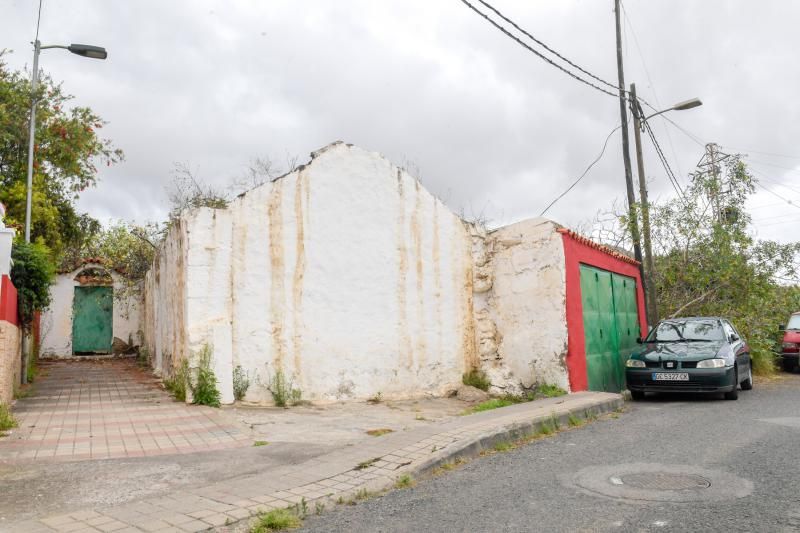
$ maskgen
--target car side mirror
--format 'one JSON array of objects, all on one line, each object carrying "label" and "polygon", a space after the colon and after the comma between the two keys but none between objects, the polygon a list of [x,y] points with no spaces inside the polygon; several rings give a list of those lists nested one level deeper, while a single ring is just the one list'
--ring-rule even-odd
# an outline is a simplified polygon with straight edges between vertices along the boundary
[{"label": "car side mirror", "polygon": [[781,332],[785,331],[785,325],[782,324],[778,326],[778,331]]},{"label": "car side mirror", "polygon": [[641,337],[637,337],[636,340],[637,344],[643,344],[643,339]]},{"label": "car side mirror", "polygon": [[739,340],[739,338],[737,335],[733,334],[732,333],[729,337],[729,341],[731,342],[735,342]]}]

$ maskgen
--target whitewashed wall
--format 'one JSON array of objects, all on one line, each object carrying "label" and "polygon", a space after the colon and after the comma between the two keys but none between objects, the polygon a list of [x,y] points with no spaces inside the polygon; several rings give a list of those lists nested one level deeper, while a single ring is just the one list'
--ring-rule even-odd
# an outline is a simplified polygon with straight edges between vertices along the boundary
[{"label": "whitewashed wall", "polygon": [[[240,196],[225,210],[199,209],[185,216],[185,327],[189,349],[195,354],[205,342],[213,346],[215,366],[224,402],[232,401],[231,372],[240,365],[254,380],[245,399],[265,403],[272,401],[267,386],[280,368],[308,400],[321,401],[368,398],[380,392],[385,399],[444,393],[460,384],[462,374],[475,358],[472,283],[471,239],[466,225],[408,174],[379,155],[339,142],[312,154],[312,162],[292,173]],[[161,302],[173,288],[153,284],[148,274],[147,309],[165,307]],[[179,235],[173,231],[165,246],[174,248]],[[164,344],[170,335],[158,334]],[[163,279],[165,265],[157,266]]]},{"label": "whitewashed wall", "polygon": [[164,241],[157,253],[152,267],[148,272],[144,281],[142,323],[144,338],[144,344],[156,373],[169,377],[173,375],[175,370],[188,352],[185,323],[186,302],[185,298],[186,286],[186,241],[185,222],[179,219],[171,227]]},{"label": "whitewashed wall", "polygon": [[[57,275],[55,282],[50,288],[51,304],[41,315],[41,354],[46,357],[66,357],[72,355],[72,326],[74,287],[81,285],[74,279],[84,268],[103,268],[101,264],[88,263],[73,271]],[[127,343],[131,342],[135,345],[141,344],[141,304],[140,295],[124,290],[125,282],[119,274],[112,271],[114,293],[112,327],[113,335]]]},{"label": "whitewashed wall", "polygon": [[488,281],[482,284],[485,290],[476,306],[476,317],[482,366],[488,373],[496,387],[514,392],[536,384],[554,384],[569,391],[565,359],[567,350],[566,301],[566,274],[562,235],[555,230],[560,226],[545,218],[534,218],[498,229],[485,236],[485,246],[476,257],[476,262]]}]

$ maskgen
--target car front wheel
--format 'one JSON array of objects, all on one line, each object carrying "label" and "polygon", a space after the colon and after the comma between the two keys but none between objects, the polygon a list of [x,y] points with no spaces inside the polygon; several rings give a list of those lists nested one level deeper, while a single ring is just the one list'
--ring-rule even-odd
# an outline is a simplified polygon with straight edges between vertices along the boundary
[{"label": "car front wheel", "polygon": [[643,391],[632,390],[630,391],[632,400],[637,401],[643,400],[645,397],[645,392]]},{"label": "car front wheel", "polygon": [[739,386],[738,377],[738,369],[734,368],[734,383],[733,388],[730,392],[725,392],[724,395],[725,400],[738,400],[738,384]]},{"label": "car front wheel", "polygon": [[753,386],[752,369],[752,363],[748,365],[748,369],[747,378],[741,382],[741,386],[742,390],[752,390]]}]

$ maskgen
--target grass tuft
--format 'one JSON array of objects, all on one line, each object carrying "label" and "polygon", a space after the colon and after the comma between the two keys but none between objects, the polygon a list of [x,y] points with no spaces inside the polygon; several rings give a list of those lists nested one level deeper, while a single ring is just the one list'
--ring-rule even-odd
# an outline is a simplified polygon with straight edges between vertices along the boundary
[{"label": "grass tuft", "polygon": [[250,533],[266,533],[276,531],[299,528],[303,523],[297,515],[286,509],[276,509],[269,512],[258,514],[256,523],[250,528]]},{"label": "grass tuft", "polygon": [[17,427],[18,424],[16,419],[11,412],[10,407],[6,404],[0,402],[0,431],[5,431]]},{"label": "grass tuft", "polygon": [[506,441],[503,441],[496,443],[493,448],[496,452],[506,452],[511,450],[515,447],[514,446],[511,442]]},{"label": "grass tuft", "polygon": [[362,462],[357,465],[356,464],[355,470],[363,470],[373,465],[381,459],[381,457],[376,457]]},{"label": "grass tuft", "polygon": [[571,412],[568,416],[568,425],[571,427],[580,427],[585,422],[579,418],[572,413]]},{"label": "grass tuft", "polygon": [[463,375],[462,380],[463,384],[477,388],[484,391],[488,391],[491,383],[485,373],[477,369],[473,369]]},{"label": "grass tuft", "polygon": [[395,484],[395,488],[399,489],[412,488],[415,484],[414,478],[408,474],[403,474],[397,478]]},{"label": "grass tuft", "polygon": [[548,398],[561,396],[568,394],[565,390],[561,388],[556,385],[548,384],[537,385],[536,390],[537,394]]},{"label": "grass tuft", "polygon": [[189,371],[188,360],[184,359],[172,376],[164,379],[163,384],[166,390],[170,392],[179,402],[186,402],[187,383],[189,378]]},{"label": "grass tuft", "polygon": [[253,447],[259,447],[263,446],[268,445],[268,441],[261,440],[257,440],[253,442]]},{"label": "grass tuft", "polygon": [[220,407],[220,402],[221,396],[217,386],[217,378],[211,366],[212,362],[212,348],[207,344],[205,344],[198,355],[198,365],[196,379],[193,383],[189,383],[191,387],[193,398],[192,404],[203,405],[214,407]]}]

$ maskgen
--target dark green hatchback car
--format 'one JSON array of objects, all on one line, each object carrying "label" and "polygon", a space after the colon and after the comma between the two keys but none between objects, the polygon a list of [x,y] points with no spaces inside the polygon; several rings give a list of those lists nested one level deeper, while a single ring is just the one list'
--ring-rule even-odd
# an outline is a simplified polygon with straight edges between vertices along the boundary
[{"label": "dark green hatchback car", "polygon": [[718,317],[692,317],[662,320],[641,343],[641,348],[632,354],[626,363],[626,373],[627,385],[634,400],[643,399],[646,392],[663,392],[724,393],[726,399],[737,400],[739,384],[743,390],[751,390],[753,385],[750,354],[748,345],[729,321]]}]

